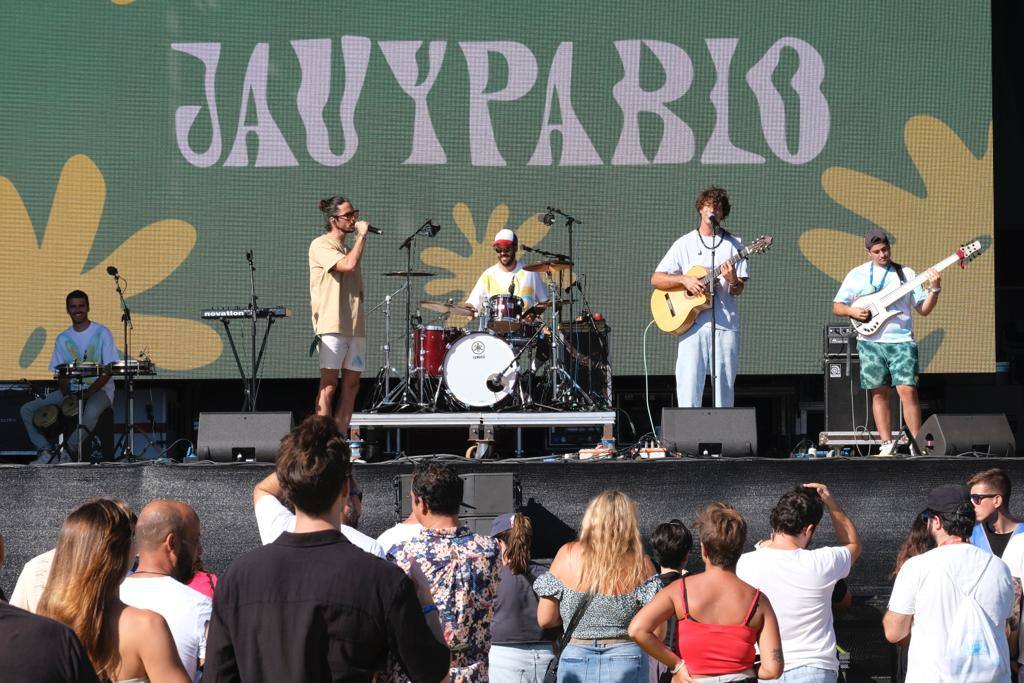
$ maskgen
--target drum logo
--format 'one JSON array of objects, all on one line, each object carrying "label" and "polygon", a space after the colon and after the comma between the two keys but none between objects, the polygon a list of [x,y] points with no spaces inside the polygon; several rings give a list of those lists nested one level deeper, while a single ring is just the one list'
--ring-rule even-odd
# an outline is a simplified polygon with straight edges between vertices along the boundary
[{"label": "drum logo", "polygon": [[471,349],[474,355],[478,356],[482,356],[485,351],[485,346],[483,342],[479,341],[474,341],[471,346]]}]

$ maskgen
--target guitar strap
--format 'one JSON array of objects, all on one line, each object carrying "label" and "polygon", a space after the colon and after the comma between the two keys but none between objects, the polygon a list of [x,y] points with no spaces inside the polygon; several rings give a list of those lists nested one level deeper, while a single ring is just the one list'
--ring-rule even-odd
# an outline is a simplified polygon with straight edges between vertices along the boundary
[{"label": "guitar strap", "polygon": [[906,283],[906,278],[903,269],[902,265],[897,263],[893,262],[893,265],[899,279],[901,285]]}]

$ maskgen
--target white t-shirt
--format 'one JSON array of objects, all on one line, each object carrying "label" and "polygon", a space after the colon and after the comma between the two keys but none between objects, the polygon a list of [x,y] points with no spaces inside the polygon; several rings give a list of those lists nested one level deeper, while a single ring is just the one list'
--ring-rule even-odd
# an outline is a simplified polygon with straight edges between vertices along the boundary
[{"label": "white t-shirt", "polygon": [[33,613],[37,612],[38,603],[48,580],[56,549],[51,549],[29,560],[23,567],[10,598],[10,604]]},{"label": "white t-shirt", "polygon": [[[80,332],[69,326],[56,339],[50,362],[50,371],[55,373],[57,365],[71,363],[76,361],[87,362],[94,362],[104,365],[120,360],[120,356],[110,330],[101,324],[90,321],[90,326]],[[114,383],[111,378],[102,388],[112,404],[114,397]],[[81,382],[86,386],[92,385],[96,378],[87,378]],[[77,382],[72,382],[72,389],[76,388]]]},{"label": "white t-shirt", "polygon": [[[1013,579],[1024,581],[1024,533],[1016,533],[1010,539],[1003,553],[1002,560],[1007,566]],[[1024,662],[1024,648],[1019,647],[1024,645],[1024,629],[1020,629],[1018,633],[1018,638],[1019,650],[1018,661]]]},{"label": "white t-shirt", "polygon": [[[294,532],[297,517],[272,495],[265,495],[255,503],[255,514],[260,535],[261,541],[264,545],[271,543],[283,532]],[[374,539],[351,527],[342,524],[339,529],[348,540],[361,549],[385,560],[386,554],[379,544]]]},{"label": "white t-shirt", "polygon": [[[1013,589],[1010,571],[1004,562],[990,553],[965,543],[960,543],[936,548],[906,561],[896,578],[888,606],[889,611],[913,616],[906,683],[933,683],[940,678],[935,663],[942,657],[947,637],[947,625],[952,621],[964,591],[976,584],[972,594],[991,620],[996,642],[1000,644],[1003,661],[1009,661],[1008,645],[1003,630],[1012,608]],[[1009,683],[1008,675],[995,683]],[[959,582],[959,589],[953,585],[950,575]],[[983,575],[979,576],[990,558]]]},{"label": "white t-shirt", "polygon": [[766,547],[741,555],[735,573],[743,581],[761,590],[769,599],[778,619],[786,671],[801,666],[810,666],[838,672],[838,665],[831,599],[834,586],[839,580],[848,576],[852,565],[852,555],[846,547],[825,547],[812,550],[803,549],[787,550]]},{"label": "white t-shirt", "polygon": [[[891,264],[886,268],[874,267],[874,262],[870,260],[847,273],[833,301],[849,305],[857,298],[899,285],[900,281],[896,270]],[[881,343],[900,343],[913,341],[911,307],[922,304],[928,295],[919,287],[889,306],[899,312],[883,324],[881,330],[867,340]],[[916,273],[911,268],[903,266],[904,277],[908,281],[916,277]]]},{"label": "white t-shirt", "polygon": [[406,523],[402,522],[397,524],[383,532],[377,539],[377,543],[388,553],[397,545],[413,538],[421,531],[422,525],[418,523]]},{"label": "white t-shirt", "polygon": [[155,611],[164,618],[175,642],[178,653],[190,679],[195,679],[197,660],[206,658],[206,633],[212,610],[212,599],[168,576],[140,576],[126,578],[120,586],[120,599],[128,606]]},{"label": "white t-shirt", "polygon": [[481,274],[465,302],[474,306],[478,314],[483,312],[490,296],[508,294],[511,282],[515,281],[514,295],[524,300],[524,312],[538,302],[547,301],[549,297],[543,278],[536,272],[523,270],[522,262],[518,262],[512,271],[507,271],[498,264],[492,265]]},{"label": "white t-shirt", "polygon": [[[697,229],[685,234],[674,242],[654,271],[673,275],[686,274],[694,265],[701,265],[711,272],[712,252],[710,247],[714,246],[714,262],[716,268],[743,249],[742,239],[725,231],[715,236],[701,236]],[[715,291],[715,321],[717,329],[739,331],[739,322],[736,298],[729,291],[728,283],[723,276],[719,276],[719,285]],[[711,308],[700,313],[694,323],[693,330],[711,324]],[[736,276],[745,280],[749,278],[747,259],[735,264]]]}]

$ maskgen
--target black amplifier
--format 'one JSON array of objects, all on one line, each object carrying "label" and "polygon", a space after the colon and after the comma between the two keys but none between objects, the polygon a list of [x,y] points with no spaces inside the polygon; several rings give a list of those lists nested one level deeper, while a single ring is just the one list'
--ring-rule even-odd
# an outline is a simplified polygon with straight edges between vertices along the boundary
[{"label": "black amplifier", "polygon": [[824,326],[823,333],[823,354],[824,358],[845,357],[849,355],[857,358],[856,333],[850,324],[829,324]]}]

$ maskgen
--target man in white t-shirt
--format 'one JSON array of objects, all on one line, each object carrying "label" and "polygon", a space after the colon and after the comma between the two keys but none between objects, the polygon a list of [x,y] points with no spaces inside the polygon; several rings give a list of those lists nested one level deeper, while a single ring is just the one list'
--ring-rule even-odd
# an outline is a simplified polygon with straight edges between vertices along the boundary
[{"label": "man in white t-shirt", "polygon": [[[883,324],[879,331],[868,338],[858,334],[857,347],[859,358],[860,384],[871,396],[872,414],[882,442],[879,455],[891,455],[894,448],[891,426],[890,391],[894,386],[901,401],[905,423],[911,434],[916,436],[921,424],[921,414],[917,389],[919,374],[918,348],[913,335],[911,309],[927,317],[937,304],[941,281],[938,271],[928,269],[929,284],[926,291],[919,288],[906,294],[889,307],[899,312]],[[916,272],[893,261],[889,239],[885,232],[878,228],[870,228],[863,239],[869,260],[849,271],[833,300],[834,315],[867,321],[871,314],[868,308],[850,305],[860,297],[874,294],[915,278]]]},{"label": "man in white t-shirt", "polygon": [[120,359],[110,329],[89,319],[89,299],[85,291],[75,290],[66,295],[66,310],[73,324],[56,337],[49,367],[51,372],[56,372],[58,365],[74,363],[97,363],[101,370],[98,376],[71,381],[66,378],[59,379],[59,390],[25,404],[20,408],[21,417],[30,440],[38,451],[38,457],[33,464],[53,464],[70,461],[70,453],[76,452],[81,430],[75,430],[69,437],[66,444],[68,450],[63,452],[38,430],[33,422],[34,415],[42,407],[48,405],[60,406],[65,398],[83,389],[84,408],[80,423],[91,432],[104,411],[113,404],[114,387],[110,373],[104,369],[106,365]]},{"label": "man in white t-shirt", "polygon": [[[783,495],[771,513],[772,537],[756,550],[742,555],[737,565],[736,573],[741,580],[759,589],[769,598],[777,615],[782,642],[785,671],[779,680],[813,683],[835,683],[839,669],[833,623],[832,596],[835,583],[847,576],[862,550],[857,529],[823,483],[807,483]],[[808,546],[823,517],[824,509],[828,509],[839,545],[808,550]]]},{"label": "man in white t-shirt", "polygon": [[154,500],[145,506],[139,516],[135,531],[135,543],[139,558],[136,571],[123,581],[120,588],[120,598],[127,605],[156,612],[163,616],[170,630],[182,662],[191,679],[195,679],[197,670],[202,665],[206,655],[207,630],[212,610],[212,600],[184,584],[191,579],[196,559],[201,555],[200,524],[195,511],[187,504],[172,500]]},{"label": "man in white t-shirt", "polygon": [[[707,289],[701,279],[687,274],[694,266],[701,266],[709,271],[720,266],[720,276],[715,280],[714,307],[700,312],[691,327],[679,337],[676,366],[677,398],[679,407],[701,407],[706,377],[711,366],[712,344],[715,350],[715,366],[714,407],[730,407],[734,406],[734,385],[738,368],[740,337],[739,317],[736,299],[744,290],[748,279],[747,260],[741,260],[734,267],[729,260],[743,249],[743,240],[718,225],[718,221],[726,219],[731,209],[727,192],[721,188],[709,187],[698,195],[695,205],[700,221],[698,228],[685,234],[674,242],[657,266],[650,285],[662,291],[683,287],[692,295],[706,295]],[[712,320],[716,331],[712,340]]]},{"label": "man in white t-shirt", "polygon": [[518,236],[511,230],[506,228],[498,231],[494,239],[493,245],[499,261],[485,270],[478,279],[465,302],[468,306],[472,307],[478,316],[485,312],[490,297],[498,295],[513,295],[523,300],[523,312],[527,311],[537,303],[547,301],[549,297],[543,280],[538,273],[524,270],[522,264],[517,260]]},{"label": "man in white t-shirt", "polygon": [[[283,504],[283,493],[276,472],[273,472],[255,486],[253,493],[254,510],[262,544],[267,545],[273,542],[284,532],[294,532],[297,516]],[[353,513],[353,490],[359,491],[356,486],[350,486],[348,500],[342,512],[342,523],[339,530],[349,541],[361,549],[382,559],[386,558],[386,553],[377,541],[347,524],[348,519]],[[361,508],[361,494],[358,503]]]},{"label": "man in white t-shirt", "polygon": [[376,539],[378,544],[387,552],[396,546],[417,536],[422,529],[422,525],[417,521],[414,513],[411,513],[406,519],[400,522],[381,533]]},{"label": "man in white t-shirt", "polygon": [[931,683],[944,680],[941,668],[957,660],[946,646],[951,631],[956,635],[962,602],[970,596],[980,607],[984,615],[981,621],[996,651],[987,651],[984,638],[976,639],[963,655],[976,666],[991,667],[991,674],[984,679],[999,683],[1008,683],[1010,679],[1009,652],[1005,627],[1012,610],[1014,594],[1010,571],[1004,562],[990,553],[967,543],[976,519],[967,488],[961,485],[943,485],[930,490],[923,515],[937,547],[906,561],[897,575],[883,623],[886,640],[899,644],[910,636],[906,683]]}]

